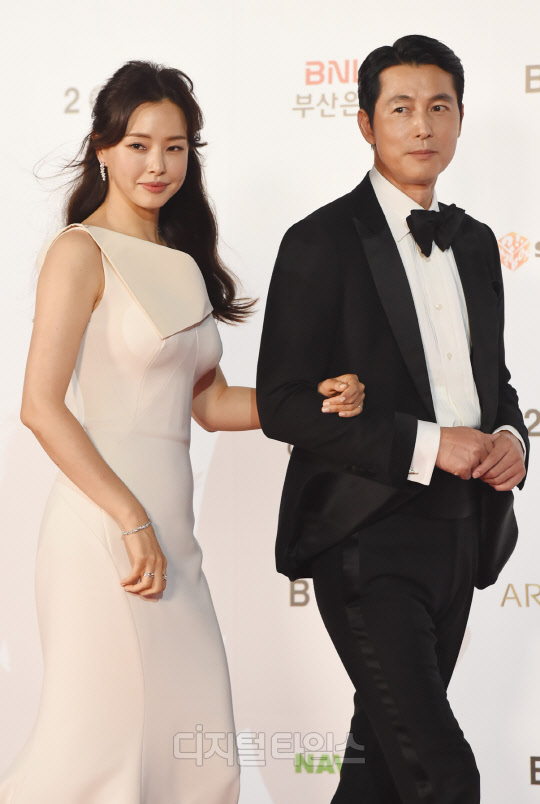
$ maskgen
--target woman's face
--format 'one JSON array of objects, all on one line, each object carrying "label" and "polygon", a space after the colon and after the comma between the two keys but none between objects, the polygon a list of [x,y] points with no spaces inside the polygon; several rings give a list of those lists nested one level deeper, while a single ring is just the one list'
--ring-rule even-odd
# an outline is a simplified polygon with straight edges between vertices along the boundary
[{"label": "woman's face", "polygon": [[167,99],[158,102],[144,103],[136,108],[130,118],[123,139],[115,145],[97,152],[98,159],[106,165],[108,185],[107,201],[123,201],[132,207],[156,213],[180,189],[186,176],[189,148],[187,138],[187,126],[183,112],[177,105]]}]

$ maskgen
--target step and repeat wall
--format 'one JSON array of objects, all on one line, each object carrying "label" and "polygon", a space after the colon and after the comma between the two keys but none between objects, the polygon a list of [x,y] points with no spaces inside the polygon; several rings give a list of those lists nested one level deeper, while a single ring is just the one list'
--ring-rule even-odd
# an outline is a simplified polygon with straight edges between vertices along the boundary
[{"label": "step and repeat wall", "polygon": [[[368,51],[408,33],[423,33],[443,40],[462,58],[466,74],[464,126],[456,157],[438,184],[438,199],[456,203],[493,228],[500,243],[507,307],[507,357],[531,434],[531,466],[526,489],[516,496],[521,535],[518,548],[496,586],[477,594],[449,698],[474,751],[482,774],[483,799],[491,804],[538,802],[540,786],[540,542],[538,535],[540,400],[539,351],[540,227],[540,5],[534,0],[512,3],[456,0],[450,5],[388,0],[375,4],[362,0],[286,0],[206,0],[201,3],[133,0],[129,3],[30,0],[3,11],[7,32],[2,45],[2,188],[0,208],[2,226],[0,516],[3,529],[0,595],[0,771],[12,761],[31,730],[38,707],[42,665],[34,605],[34,558],[41,513],[55,469],[18,417],[22,380],[32,321],[36,256],[44,239],[60,227],[65,179],[60,166],[75,153],[89,127],[91,103],[101,83],[127,59],[147,59],[178,67],[192,77],[205,117],[207,185],[218,214],[224,258],[241,279],[246,293],[259,299],[256,316],[246,325],[220,328],[224,344],[223,368],[230,383],[253,385],[266,291],[280,239],[291,224],[324,203],[354,188],[371,165],[371,152],[357,129],[356,70]],[[336,785],[352,707],[352,688],[321,623],[309,579],[292,584],[274,571],[273,544],[281,486],[288,459],[288,445],[268,441],[260,432],[208,434],[194,426],[192,453],[196,485],[197,532],[230,663],[243,782],[242,804],[326,804]],[[227,745],[215,745],[227,762]]]}]

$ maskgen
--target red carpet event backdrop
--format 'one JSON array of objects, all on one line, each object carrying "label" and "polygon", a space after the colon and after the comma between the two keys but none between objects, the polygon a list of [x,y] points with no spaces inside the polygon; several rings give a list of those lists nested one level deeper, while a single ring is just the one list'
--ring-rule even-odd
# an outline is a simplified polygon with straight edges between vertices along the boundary
[{"label": "red carpet event backdrop", "polygon": [[[42,670],[33,588],[37,528],[55,469],[18,417],[24,366],[32,322],[36,256],[44,239],[61,226],[62,162],[73,155],[89,128],[91,103],[101,83],[126,59],[150,59],[180,68],[192,78],[206,118],[206,181],[219,218],[223,256],[241,279],[246,293],[259,297],[258,311],[248,325],[220,328],[224,344],[223,367],[230,384],[253,384],[266,291],[279,242],[287,227],[310,211],[353,188],[371,166],[371,152],[356,127],[356,70],[369,50],[413,32],[441,39],[463,59],[466,77],[464,126],[456,157],[438,184],[438,199],[455,203],[494,229],[500,245],[506,295],[506,340],[508,361],[531,434],[531,468],[524,492],[516,494],[520,532],[519,546],[496,586],[476,596],[460,659],[449,692],[455,713],[476,754],[482,777],[483,799],[490,804],[538,802],[540,795],[540,540],[538,535],[540,459],[540,38],[540,4],[535,0],[498,4],[483,0],[430,4],[413,0],[354,1],[211,0],[201,3],[132,0],[129,4],[54,0],[48,3],[13,3],[4,16],[7,31],[2,48],[3,99],[1,220],[3,244],[1,446],[2,583],[0,587],[0,770],[9,764],[29,734],[37,711]],[[273,544],[280,491],[288,456],[287,445],[269,441],[260,433],[207,434],[195,426],[193,438],[197,531],[230,662],[243,783],[242,804],[327,804],[335,787],[352,707],[352,688],[319,618],[309,579],[290,583],[274,571]],[[197,735],[170,745],[182,761],[198,761]],[[214,747],[231,762],[232,740],[223,738]],[[81,566],[81,583],[92,582]]]}]

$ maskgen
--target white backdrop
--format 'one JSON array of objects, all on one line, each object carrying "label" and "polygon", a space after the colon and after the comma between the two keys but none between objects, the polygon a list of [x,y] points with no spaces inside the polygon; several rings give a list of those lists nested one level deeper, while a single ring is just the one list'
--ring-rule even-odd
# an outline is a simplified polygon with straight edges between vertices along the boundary
[{"label": "white backdrop", "polygon": [[[540,281],[540,41],[540,6],[537,1],[455,0],[450,4],[387,0],[374,4],[365,0],[274,0],[132,1],[128,4],[97,1],[87,7],[78,0],[28,1],[4,11],[1,148],[3,187],[0,202],[3,247],[1,308],[2,392],[0,399],[0,509],[3,529],[0,599],[0,770],[10,762],[31,730],[39,699],[41,660],[33,597],[33,565],[40,516],[54,469],[18,419],[22,378],[32,319],[35,257],[43,240],[59,227],[62,192],[33,174],[52,175],[63,156],[72,155],[88,129],[91,93],[128,58],[150,59],[178,67],[191,75],[206,118],[206,166],[209,191],[217,209],[226,260],[241,278],[247,293],[261,297],[257,315],[243,327],[220,327],[225,349],[223,367],[231,384],[253,384],[265,294],[279,241],[289,224],[356,185],[370,166],[371,153],[358,131],[354,114],[354,60],[406,33],[422,33],[442,39],[462,57],[466,73],[464,129],[456,158],[438,185],[438,197],[489,223],[503,243],[508,362],[534,437],[540,403],[538,312]],[[311,593],[291,595],[290,583],[273,570],[273,542],[280,490],[287,459],[287,446],[267,441],[260,433],[210,435],[195,429],[193,452],[198,536],[229,656],[238,731],[255,733],[250,748],[264,748],[243,771],[242,804],[326,804],[337,782],[336,744],[344,739],[352,709],[352,689],[322,626]],[[448,695],[476,755],[483,778],[483,800],[492,804],[537,802],[540,779],[539,689],[540,547],[536,541],[538,470],[536,441],[533,437],[528,485],[516,501],[521,529],[520,545],[498,584],[476,597],[462,655]],[[319,752],[308,772],[308,755]]]}]

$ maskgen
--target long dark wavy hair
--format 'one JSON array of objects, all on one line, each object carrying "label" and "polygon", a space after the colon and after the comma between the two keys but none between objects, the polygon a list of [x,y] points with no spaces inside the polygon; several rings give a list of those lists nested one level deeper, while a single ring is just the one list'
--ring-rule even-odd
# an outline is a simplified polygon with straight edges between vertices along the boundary
[{"label": "long dark wavy hair", "polygon": [[216,320],[230,322],[240,322],[251,313],[254,301],[236,297],[236,283],[234,275],[223,264],[217,250],[217,223],[206,193],[199,149],[204,146],[200,134],[203,123],[203,116],[193,92],[193,84],[189,77],[179,70],[143,61],[130,61],[117,70],[102,88],[97,96],[92,113],[92,129],[83,142],[78,156],[70,165],[76,172],[66,203],[66,224],[80,223],[93,213],[105,200],[108,183],[101,180],[96,152],[115,145],[124,138],[130,118],[136,108],[144,103],[169,100],[181,109],[186,119],[189,148],[188,168],[183,185],[160,210],[159,221],[160,236],[168,246],[188,253],[197,263],[203,275]]}]

